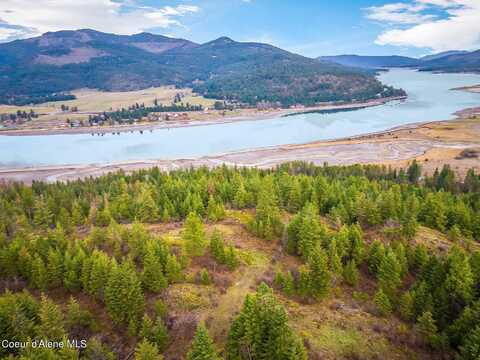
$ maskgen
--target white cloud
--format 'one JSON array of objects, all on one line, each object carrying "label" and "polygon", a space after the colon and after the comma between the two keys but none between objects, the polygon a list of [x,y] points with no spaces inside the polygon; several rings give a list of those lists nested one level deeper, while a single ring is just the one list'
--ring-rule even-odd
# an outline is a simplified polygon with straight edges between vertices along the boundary
[{"label": "white cloud", "polygon": [[[407,7],[401,10],[399,3],[388,4],[382,7],[368,8],[367,18],[388,23],[391,27],[378,36],[376,43],[382,45],[405,46],[430,49],[435,52],[455,49],[460,50],[475,50],[480,48],[480,0],[417,0],[409,4],[402,4]],[[443,13],[442,17],[435,17],[431,14],[432,9]],[[397,14],[404,14],[404,18]],[[420,21],[412,21],[416,19]]]},{"label": "white cloud", "polygon": [[433,19],[434,15],[422,14],[421,11],[425,9],[425,6],[420,4],[392,3],[381,6],[376,6],[367,8],[367,18],[372,20],[391,23],[408,24],[418,24]]},{"label": "white cloud", "polygon": [[138,5],[134,0],[42,0],[0,0],[0,40],[10,39],[15,36],[20,37],[39,35],[47,31],[72,30],[83,28],[91,28],[96,30],[121,34],[131,34],[140,32],[150,28],[166,28],[176,25],[181,25],[179,18],[185,15],[198,12],[200,8],[193,5],[185,5],[157,7],[150,7]]}]

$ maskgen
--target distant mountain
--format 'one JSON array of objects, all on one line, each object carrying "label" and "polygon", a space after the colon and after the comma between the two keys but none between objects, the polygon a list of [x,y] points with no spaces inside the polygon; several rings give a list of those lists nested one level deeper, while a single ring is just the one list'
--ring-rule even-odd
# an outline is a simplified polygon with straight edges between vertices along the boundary
[{"label": "distant mountain", "polygon": [[383,85],[370,73],[330,63],[321,62],[288,52],[267,44],[255,43],[241,43],[225,37],[200,45],[183,39],[176,39],[145,33],[128,36],[109,34],[85,29],[76,31],[63,31],[47,33],[39,37],[0,44],[0,102],[17,104],[42,101],[75,89],[83,87],[123,91],[163,85],[189,86],[207,97],[227,99],[253,104],[263,101],[273,101],[288,105],[297,103],[312,104],[322,101],[346,101],[354,99],[362,100],[382,96],[396,95],[404,93]]},{"label": "distant mountain", "polygon": [[419,59],[419,60],[424,61],[431,61],[441,59],[441,58],[453,55],[461,55],[469,53],[467,52],[469,51],[465,51],[451,50],[453,51],[449,51],[441,52],[436,54],[424,56]]},{"label": "distant mountain", "polygon": [[374,69],[394,67],[414,67],[419,64],[419,60],[413,58],[401,56],[371,56],[349,55],[340,55],[336,56],[324,56],[317,58],[322,61],[327,61],[338,64],[346,66],[370,69]]},{"label": "distant mountain", "polygon": [[480,72],[480,50],[475,52],[459,51],[449,51],[423,57],[418,59],[414,58],[399,56],[368,56],[350,55],[328,56],[319,57],[318,60],[330,62],[346,66],[367,69],[377,69],[399,67],[412,67],[424,71],[462,72],[474,71],[475,72]]},{"label": "distant mountain", "polygon": [[463,53],[455,53],[433,59],[429,61],[424,61],[420,67],[421,71],[430,71],[453,72],[480,72],[480,50],[475,51]]}]

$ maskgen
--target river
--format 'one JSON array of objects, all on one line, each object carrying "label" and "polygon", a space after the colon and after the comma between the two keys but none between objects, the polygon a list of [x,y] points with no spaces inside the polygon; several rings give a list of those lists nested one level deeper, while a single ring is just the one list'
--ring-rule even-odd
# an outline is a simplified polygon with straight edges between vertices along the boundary
[{"label": "river", "polygon": [[313,113],[277,118],[222,124],[156,130],[115,135],[95,136],[88,134],[77,134],[26,136],[0,136],[0,167],[21,167],[46,165],[109,163],[122,161],[156,159],[173,159],[218,154],[241,150],[288,144],[297,144],[315,141],[347,137],[385,130],[401,125],[418,122],[453,119],[456,111],[471,107],[480,106],[480,95],[463,91],[451,90],[452,88],[480,84],[480,74],[439,74],[403,69],[394,69],[387,72],[383,72],[378,76],[382,82],[406,90],[409,98],[404,101],[395,101],[379,106],[352,111],[325,114]]}]

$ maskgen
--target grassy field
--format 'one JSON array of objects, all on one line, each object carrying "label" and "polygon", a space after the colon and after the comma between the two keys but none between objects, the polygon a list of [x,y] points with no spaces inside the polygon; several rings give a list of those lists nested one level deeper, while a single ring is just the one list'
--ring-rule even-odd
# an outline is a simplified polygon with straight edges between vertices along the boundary
[{"label": "grassy field", "polygon": [[[171,86],[163,87],[150,88],[136,91],[120,92],[107,92],[90,89],[82,89],[71,92],[77,99],[67,101],[51,102],[35,105],[20,106],[0,105],[0,114],[4,114],[15,113],[19,110],[29,112],[31,109],[41,116],[22,126],[29,128],[48,128],[61,126],[65,125],[67,119],[74,120],[88,120],[88,113],[96,113],[106,111],[110,111],[128,107],[137,103],[152,106],[156,98],[159,103],[167,105],[172,103],[176,94],[182,94],[182,102],[205,107],[212,107],[215,101],[192,93],[192,89],[177,89]],[[71,107],[77,107],[80,114],[66,112],[62,112],[61,107],[63,105]]]}]

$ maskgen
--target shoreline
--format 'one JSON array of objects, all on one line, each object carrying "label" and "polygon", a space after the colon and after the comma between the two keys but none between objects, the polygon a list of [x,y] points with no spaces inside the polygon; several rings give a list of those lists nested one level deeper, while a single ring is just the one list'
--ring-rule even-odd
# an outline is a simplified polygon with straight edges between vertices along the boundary
[{"label": "shoreline", "polygon": [[[272,168],[282,163],[296,160],[311,162],[321,166],[325,162],[332,165],[375,164],[397,167],[406,167],[411,160],[416,159],[423,164],[427,172],[431,171],[445,163],[450,163],[459,176],[463,176],[470,167],[480,171],[480,157],[462,158],[461,153],[469,149],[480,156],[480,118],[458,114],[459,118],[452,120],[421,122],[397,126],[388,130],[333,140],[316,141],[302,144],[292,144],[244,150],[208,156],[187,158],[125,161],[95,164],[51,165],[14,168],[10,167],[0,168],[0,181],[20,181],[28,184],[34,181],[54,182],[59,181],[68,181],[90,177],[96,177],[121,170],[128,173],[136,170],[157,167],[164,171],[200,166],[215,167],[223,165],[245,167]],[[480,107],[475,110],[480,113]]]},{"label": "shoreline", "polygon": [[401,101],[407,99],[407,96],[400,96],[371,100],[364,102],[343,104],[339,105],[321,105],[310,107],[290,109],[283,109],[262,111],[254,110],[254,113],[208,120],[184,120],[155,123],[148,122],[139,124],[75,128],[29,129],[0,129],[0,136],[36,136],[61,135],[66,134],[70,135],[75,134],[89,134],[94,135],[99,134],[118,133],[148,131],[187,127],[205,126],[250,121],[257,121],[266,120],[279,117],[291,116],[320,111],[349,111],[356,110],[383,105],[392,101]]}]

